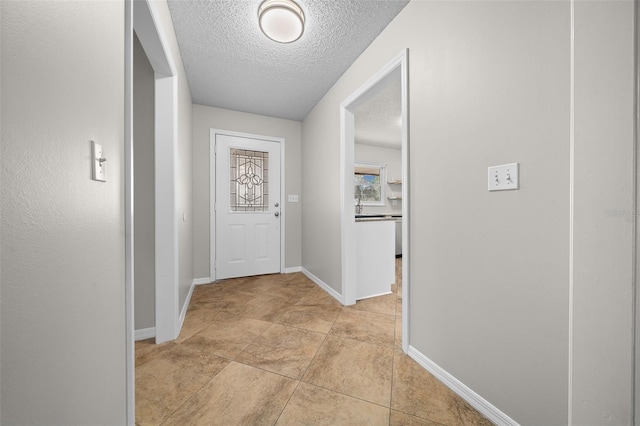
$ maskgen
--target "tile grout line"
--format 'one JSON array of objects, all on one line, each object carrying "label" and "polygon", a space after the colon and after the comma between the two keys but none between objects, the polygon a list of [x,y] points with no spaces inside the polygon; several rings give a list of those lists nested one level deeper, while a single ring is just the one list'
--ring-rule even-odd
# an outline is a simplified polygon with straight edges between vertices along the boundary
[{"label": "tile grout line", "polygon": [[201,392],[203,388],[209,384],[212,381],[223,371],[231,364],[231,360],[227,365],[218,372],[211,377],[210,380],[206,381],[199,389],[194,392],[181,404],[159,423],[159,425],[163,425],[168,421],[184,406],[190,401],[199,393]]},{"label": "tile grout line", "polygon": [[[314,383],[310,383],[303,381],[305,375],[313,362],[316,358],[322,347],[326,342],[329,336],[332,329],[343,311],[349,307],[343,306],[340,314],[336,316],[331,327],[327,333],[326,332],[325,338],[322,343],[319,347],[311,361],[305,370],[304,374],[301,377],[300,382],[322,389],[342,395],[351,398],[355,399],[389,409],[389,419],[390,417],[390,403],[388,407],[374,402],[363,399],[362,398],[344,393],[337,390],[327,388]],[[367,343],[379,347],[388,348],[383,346],[370,343],[366,342],[362,342],[354,339],[345,338],[333,335],[331,337],[339,339],[343,339],[360,343]],[[393,357],[391,362],[393,363]],[[393,370],[393,365],[392,366],[392,372]],[[392,351],[394,350],[392,347]]]},{"label": "tile grout line", "polygon": [[[336,390],[332,389],[316,384],[307,382],[300,380],[301,383],[331,392],[353,399],[387,409],[390,409],[390,407],[371,401],[362,398],[357,396],[352,395]],[[417,416],[413,417],[421,418]]]},{"label": "tile grout line", "polygon": [[[326,342],[329,335],[329,332],[327,332],[322,342],[318,347],[314,355],[302,374],[300,378],[300,382],[302,380],[308,371],[308,370],[315,360],[322,347],[323,347]],[[335,319],[334,322],[335,324]],[[329,331],[331,330],[330,328]]]},{"label": "tile grout line", "polygon": [[320,350],[326,342],[330,332],[338,318],[340,315],[339,313],[334,320],[331,326],[325,335],[323,341],[318,347],[314,355],[302,374],[301,375],[296,388],[287,402],[280,415],[278,418],[278,420],[288,405],[291,399],[297,390],[301,383],[308,370],[315,360]]},{"label": "tile grout line", "polygon": [[[393,325],[394,329],[393,334],[393,340],[390,346],[386,346],[382,344],[371,342],[373,341],[366,341],[355,339],[350,337],[346,337],[335,334],[331,334],[332,330],[340,316],[337,317],[328,333],[327,334],[332,336],[332,337],[344,339],[348,340],[367,344],[388,349],[395,350],[395,322],[396,318],[395,315],[385,314],[381,314],[383,315],[390,316],[394,318]],[[347,309],[358,312],[356,310],[350,309],[347,306],[343,307],[343,311]],[[368,311],[365,311],[364,312],[372,313]]]},{"label": "tile grout line", "polygon": [[284,405],[277,418],[273,424],[275,426],[278,422],[287,407],[297,390],[300,385],[301,381],[297,380],[296,386]]}]

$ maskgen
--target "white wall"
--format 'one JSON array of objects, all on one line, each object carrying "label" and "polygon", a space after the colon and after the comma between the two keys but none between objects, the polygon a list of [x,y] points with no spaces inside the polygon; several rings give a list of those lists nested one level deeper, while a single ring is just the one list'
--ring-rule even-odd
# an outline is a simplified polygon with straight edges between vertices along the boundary
[{"label": "white wall", "polygon": [[133,125],[134,173],[134,252],[135,329],[139,330],[155,327],[155,196],[154,163],[154,72],[142,47],[137,37],[134,37],[133,64]]},{"label": "white wall", "polygon": [[[2,418],[2,400],[1,396],[2,370],[1,365],[2,353],[1,349],[2,335],[2,306],[1,299],[3,275],[2,274],[2,264],[1,260],[2,256],[1,252],[2,240],[2,233],[1,229],[2,219],[2,198],[1,194],[2,182],[2,173],[0,170],[0,423]],[[3,7],[0,5],[0,132],[3,126],[1,118],[2,90],[1,91],[2,83],[2,53],[1,55],[2,47],[2,23],[3,19],[2,17]],[[2,152],[2,134],[0,133],[0,165],[2,162],[3,155]]]},{"label": "white wall", "polygon": [[[1,1],[0,5],[2,17],[2,158],[1,239],[2,243],[1,372],[2,424],[126,424],[124,246],[124,2],[80,1],[58,2]],[[90,139],[102,143],[106,159],[107,183],[91,181]]]},{"label": "white wall", "polygon": [[193,179],[194,201],[194,227],[197,231],[194,235],[194,271],[196,278],[210,278],[210,190],[209,186],[210,132],[211,128],[275,137],[285,138],[285,193],[283,197],[283,204],[286,200],[286,194],[299,194],[300,203],[286,203],[285,252],[285,267],[299,267],[301,263],[301,203],[307,202],[301,190],[301,126],[300,122],[193,104]]},{"label": "white wall", "polygon": [[634,206],[634,39],[634,5],[632,1],[598,2],[575,2],[575,147],[573,257],[572,363],[573,377],[573,425],[611,425],[632,424],[632,371],[633,319],[633,225],[637,215]]},{"label": "white wall", "polygon": [[[640,420],[640,313],[640,293],[637,287],[637,271],[640,271],[640,253],[637,249],[640,245],[640,232],[637,231],[640,225],[638,215],[636,215],[636,223],[635,242],[636,246],[635,259],[636,280],[635,295],[635,328],[634,332],[635,344],[635,358],[634,363],[635,369],[634,380],[634,421]],[[640,151],[637,146],[638,142],[638,135],[640,135],[640,121],[636,119],[635,127],[636,129],[636,198],[635,212],[639,211],[638,199],[640,201],[640,173],[637,173],[637,168],[640,163]],[[636,26],[636,36],[635,43],[636,55],[639,55],[640,45],[640,32]],[[640,97],[638,94],[640,87],[636,89],[636,97],[635,101],[636,107],[636,111],[640,111]],[[640,7],[635,7],[635,20],[637,26],[640,21]],[[636,73],[640,73],[640,66],[636,65]]]},{"label": "white wall", "polygon": [[344,77],[343,76],[303,120],[302,131],[302,193],[306,196],[302,205],[302,266],[336,291],[341,295],[341,247],[340,220],[341,216],[340,195],[340,157],[339,104],[353,91],[339,87]]},{"label": "white wall", "polygon": [[[588,418],[603,424],[629,423],[631,395],[630,344],[631,328],[630,226],[601,218],[605,208],[631,209],[632,111],[633,77],[628,68],[633,60],[632,2],[576,2],[576,151],[571,150],[571,4],[567,2],[478,2],[412,1],[336,83],[303,121],[303,266],[336,290],[341,292],[339,104],[406,47],[410,53],[410,189],[411,231],[410,344],[520,424],[567,424],[570,405],[576,412],[575,425]],[[510,162],[521,163],[520,191],[487,193],[487,167]],[[574,348],[573,401],[569,401],[569,342]],[[575,191],[574,260],[570,256],[572,187]],[[575,299],[570,300],[570,272],[573,264]],[[570,337],[570,301],[574,304],[573,341]],[[591,136],[584,142],[577,138],[579,131]],[[596,305],[605,291],[610,301]],[[598,82],[595,90],[588,91],[589,81]],[[594,375],[593,368],[608,367]],[[577,408],[583,399],[588,407]],[[570,171],[575,159],[575,177]]]},{"label": "white wall", "polygon": [[192,151],[193,147],[191,130],[192,114],[192,98],[169,10],[165,0],[153,0],[154,10],[158,13],[156,24],[164,40],[166,41],[170,56],[173,60],[177,74],[177,132],[178,142],[176,148],[175,170],[176,206],[176,220],[178,224],[178,283],[179,309],[182,310],[186,307],[187,297],[193,282],[193,232],[194,228],[192,208],[193,202],[192,159]]},{"label": "white wall", "polygon": [[402,151],[398,149],[374,146],[356,142],[354,146],[355,158],[356,162],[372,163],[386,165],[386,175],[385,182],[381,182],[385,187],[386,192],[384,202],[385,206],[363,206],[362,214],[402,214],[402,200],[397,200],[395,205],[388,198],[389,196],[402,194],[402,185],[398,184],[388,184],[387,181],[392,180],[402,180]]},{"label": "white wall", "polygon": [[[193,162],[192,115],[192,98],[182,61],[178,59],[178,134],[177,165],[177,194],[176,203],[178,215],[179,227],[179,306],[184,310],[187,297],[194,280],[193,236],[195,228],[193,218],[193,182],[192,178]],[[173,46],[174,58],[179,58],[179,51],[174,34],[173,38],[174,42]]]}]

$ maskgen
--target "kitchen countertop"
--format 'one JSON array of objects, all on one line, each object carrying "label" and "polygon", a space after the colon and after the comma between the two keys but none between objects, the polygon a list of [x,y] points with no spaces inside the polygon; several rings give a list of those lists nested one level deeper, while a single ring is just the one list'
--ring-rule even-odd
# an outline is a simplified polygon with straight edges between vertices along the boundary
[{"label": "kitchen countertop", "polygon": [[381,221],[388,221],[400,219],[402,218],[402,215],[386,214],[364,214],[360,215],[355,215],[355,221],[358,222]]}]

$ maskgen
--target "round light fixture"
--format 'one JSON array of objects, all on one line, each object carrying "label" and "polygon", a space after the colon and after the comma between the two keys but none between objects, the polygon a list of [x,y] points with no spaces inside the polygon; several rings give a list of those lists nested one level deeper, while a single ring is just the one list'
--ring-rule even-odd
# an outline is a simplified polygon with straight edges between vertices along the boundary
[{"label": "round light fixture", "polygon": [[290,43],[299,39],[302,35],[304,31],[304,14],[301,8],[292,0],[265,0],[260,6],[258,11],[260,28],[267,37],[277,42],[284,43]]}]

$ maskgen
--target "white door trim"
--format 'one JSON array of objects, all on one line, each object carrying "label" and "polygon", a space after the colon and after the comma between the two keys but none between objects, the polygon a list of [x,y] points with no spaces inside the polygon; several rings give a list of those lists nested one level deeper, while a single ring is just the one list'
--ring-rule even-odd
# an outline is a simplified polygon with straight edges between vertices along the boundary
[{"label": "white door trim", "polygon": [[410,338],[409,331],[410,243],[409,154],[409,112],[408,91],[409,71],[408,67],[409,49],[405,49],[357,90],[340,104],[341,160],[341,207],[342,289],[343,304],[348,305],[354,304],[356,300],[356,251],[354,242],[355,238],[355,214],[353,204],[354,170],[354,143],[355,138],[353,109],[367,99],[367,94],[369,90],[389,76],[393,72],[400,69],[401,78],[402,106],[402,164],[403,174],[402,197],[403,201],[402,240],[403,251],[402,264],[402,346],[404,353],[408,351]]},{"label": "white door trim", "polygon": [[285,269],[285,235],[286,223],[285,164],[285,139],[283,138],[266,136],[211,128],[210,131],[210,160],[209,164],[210,178],[210,190],[209,194],[210,198],[210,275],[212,283],[216,281],[215,263],[216,255],[216,228],[215,205],[216,193],[215,164],[215,143],[217,134],[276,142],[280,144],[280,174],[281,198],[280,202],[281,208],[280,212],[281,218],[280,235],[281,239],[280,246],[280,273],[284,273]]},{"label": "white door trim", "polygon": [[135,353],[134,330],[135,326],[134,317],[134,263],[133,222],[134,215],[133,194],[133,80],[133,0],[125,0],[125,116],[124,125],[125,129],[124,156],[125,181],[124,188],[125,218],[125,322],[126,326],[125,335],[126,341],[125,345],[126,351],[126,425],[135,425]]},{"label": "white door trim", "polygon": [[177,229],[175,209],[175,192],[164,190],[158,176],[158,152],[163,162],[169,162],[170,169],[164,172],[165,181],[170,181],[173,188],[175,179],[174,150],[177,140],[176,72],[167,45],[156,24],[158,14],[151,0],[125,0],[125,141],[124,145],[125,165],[124,201],[125,205],[125,306],[126,328],[126,421],[129,426],[135,424],[135,407],[134,278],[134,213],[133,102],[133,34],[134,28],[155,73],[155,129],[156,175],[155,179],[156,215],[156,289],[156,343],[176,339],[178,332],[178,282]]},{"label": "white door trim", "polygon": [[[634,233],[633,256],[635,260],[633,275],[633,286],[634,302],[633,316],[634,320],[633,325],[633,336],[634,340],[633,355],[633,411],[632,422],[635,424],[640,424],[640,289],[638,289],[638,276],[640,272],[640,263],[639,250],[640,236],[638,215],[636,214],[633,231]],[[637,169],[640,165],[640,148],[638,145],[638,138],[640,134],[640,23],[640,5],[636,2],[634,5],[635,54],[635,94],[634,105],[635,109],[634,114],[634,149],[635,153],[634,158],[634,171],[635,175],[634,184],[634,211],[637,212],[640,206],[640,174]]]},{"label": "white door trim", "polygon": [[[175,69],[167,54],[166,46],[155,23],[155,6],[148,0],[137,1],[125,0],[125,140],[124,145],[125,167],[124,199],[125,207],[125,293],[126,339],[126,421],[129,426],[135,424],[135,393],[134,292],[134,229],[133,216],[134,210],[133,171],[133,31],[135,30],[155,72],[156,84],[156,135],[170,135],[162,139],[156,137],[155,144],[156,152],[172,151],[177,139],[175,134],[177,116],[175,112]],[[163,264],[165,257],[158,256],[158,252],[166,254],[169,272],[168,276],[156,280],[156,330],[160,330],[160,339],[171,340],[177,337],[177,318],[169,307],[175,303],[176,313],[178,304],[177,275],[177,246],[173,245],[176,240],[174,236],[177,228],[168,217],[175,217],[175,197],[172,192],[162,193],[156,176],[156,215],[159,207],[158,201],[169,209],[161,214],[161,221],[170,223],[168,229],[160,229],[156,217],[156,248],[160,247],[161,251],[156,251],[156,265]],[[164,84],[157,84],[160,77],[166,77]],[[173,168],[166,178],[173,181]],[[158,124],[159,114],[167,123]],[[165,83],[170,79],[174,80],[172,84]],[[158,233],[162,237],[158,241]],[[167,321],[157,319],[167,318]]]},{"label": "white door trim", "polygon": [[[176,172],[177,120],[177,74],[175,65],[166,41],[158,26],[159,18],[158,5],[152,0],[133,1],[133,26],[143,48],[155,73],[155,236],[156,316],[155,320],[156,336],[156,344],[175,339],[179,332],[178,281],[178,216],[176,210],[175,176]],[[133,177],[129,176],[128,184],[133,182]]]}]

